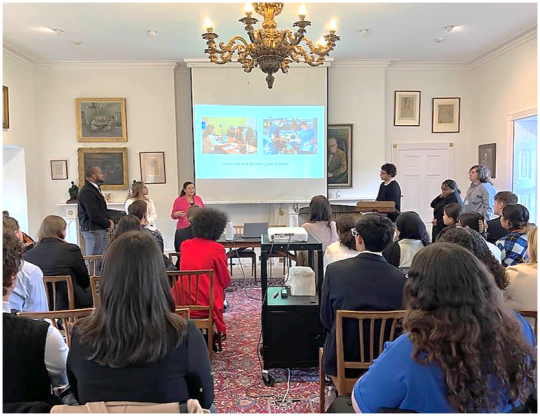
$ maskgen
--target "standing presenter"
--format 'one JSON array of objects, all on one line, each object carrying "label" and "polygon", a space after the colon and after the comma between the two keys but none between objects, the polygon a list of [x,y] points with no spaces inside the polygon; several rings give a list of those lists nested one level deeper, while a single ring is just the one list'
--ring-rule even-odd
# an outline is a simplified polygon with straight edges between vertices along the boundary
[{"label": "standing presenter", "polygon": [[196,205],[204,208],[204,204],[202,200],[199,196],[195,195],[195,187],[193,182],[186,182],[183,184],[183,188],[180,195],[174,202],[172,211],[171,218],[178,221],[177,225],[177,229],[181,229],[189,227],[191,225],[187,219],[187,210],[192,206]]}]

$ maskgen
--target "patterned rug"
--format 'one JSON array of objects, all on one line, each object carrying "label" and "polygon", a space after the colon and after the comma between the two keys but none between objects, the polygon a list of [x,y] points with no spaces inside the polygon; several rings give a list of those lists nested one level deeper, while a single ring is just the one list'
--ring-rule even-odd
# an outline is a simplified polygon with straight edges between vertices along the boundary
[{"label": "patterned rug", "polygon": [[[213,355],[212,364],[215,386],[215,407],[219,413],[318,413],[318,369],[299,370],[291,369],[289,389],[287,394],[288,369],[269,370],[276,381],[274,387],[266,387],[261,380],[261,365],[257,353],[257,349],[260,332],[260,311],[261,307],[260,284],[255,284],[253,279],[235,279],[227,291],[227,299],[231,306],[225,317],[228,334],[223,344],[223,352]],[[273,279],[272,283],[278,284],[278,280]]]}]

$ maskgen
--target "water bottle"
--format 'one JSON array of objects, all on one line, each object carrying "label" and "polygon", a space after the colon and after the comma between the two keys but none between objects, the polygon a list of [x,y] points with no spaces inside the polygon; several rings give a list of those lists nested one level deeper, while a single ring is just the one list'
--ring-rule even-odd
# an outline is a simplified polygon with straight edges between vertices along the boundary
[{"label": "water bottle", "polygon": [[226,231],[226,241],[233,241],[234,237],[234,229],[232,221],[228,221],[225,229]]}]

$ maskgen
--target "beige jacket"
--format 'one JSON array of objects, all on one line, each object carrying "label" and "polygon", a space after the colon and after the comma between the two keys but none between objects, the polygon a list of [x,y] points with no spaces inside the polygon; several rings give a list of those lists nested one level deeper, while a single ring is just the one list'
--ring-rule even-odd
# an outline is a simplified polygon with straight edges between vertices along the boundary
[{"label": "beige jacket", "polygon": [[538,272],[537,265],[535,265],[524,263],[508,267],[506,269],[509,285],[505,291],[505,297],[507,304],[515,310],[537,311],[537,286]]}]

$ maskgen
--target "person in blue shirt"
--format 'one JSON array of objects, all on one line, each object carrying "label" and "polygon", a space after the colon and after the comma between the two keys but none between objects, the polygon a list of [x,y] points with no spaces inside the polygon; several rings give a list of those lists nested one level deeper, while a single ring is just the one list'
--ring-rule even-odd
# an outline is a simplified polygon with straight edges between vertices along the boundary
[{"label": "person in blue shirt", "polygon": [[313,129],[309,128],[306,121],[302,121],[300,125],[300,129],[297,133],[297,137],[300,141],[300,152],[314,152],[315,148],[316,139],[316,135]]},{"label": "person in blue shirt", "polygon": [[527,254],[528,243],[527,236],[530,227],[529,222],[529,212],[527,208],[520,204],[509,204],[504,207],[500,217],[500,222],[503,228],[509,231],[509,234],[503,237],[496,242],[496,246],[501,250],[501,260],[504,267],[513,266],[525,262]]},{"label": "person in blue shirt", "polygon": [[355,412],[378,412],[382,409],[397,409],[425,413],[458,413],[507,412],[524,404],[535,391],[534,383],[536,363],[535,342],[533,331],[527,322],[504,303],[502,292],[496,285],[493,277],[486,268],[471,252],[453,243],[436,243],[421,250],[413,261],[404,290],[406,313],[403,325],[406,332],[391,343],[387,343],[384,351],[374,362],[367,373],[356,383],[352,395]]}]

